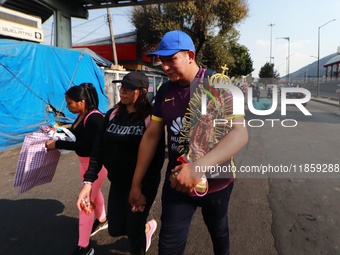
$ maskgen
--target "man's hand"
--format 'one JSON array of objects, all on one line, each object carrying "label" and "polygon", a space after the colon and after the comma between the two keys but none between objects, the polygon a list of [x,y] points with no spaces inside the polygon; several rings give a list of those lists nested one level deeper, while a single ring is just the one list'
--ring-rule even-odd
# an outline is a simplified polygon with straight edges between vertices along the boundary
[{"label": "man's hand", "polygon": [[195,178],[191,177],[190,167],[190,163],[185,163],[175,167],[172,171],[172,174],[170,175],[171,187],[175,189],[180,192],[187,193],[189,194],[194,191],[195,186],[200,182],[200,178]]}]

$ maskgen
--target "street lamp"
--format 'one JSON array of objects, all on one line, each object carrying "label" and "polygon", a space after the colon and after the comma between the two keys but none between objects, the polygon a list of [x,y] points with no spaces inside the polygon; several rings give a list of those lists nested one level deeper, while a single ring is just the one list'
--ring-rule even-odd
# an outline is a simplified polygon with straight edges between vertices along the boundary
[{"label": "street lamp", "polygon": [[290,37],[281,37],[276,39],[284,39],[288,41],[288,48],[287,63],[287,79],[289,84],[290,82],[289,70],[290,62]]},{"label": "street lamp", "polygon": [[[286,63],[282,63],[277,65],[277,71],[279,75],[280,73],[280,66],[284,65]],[[282,76],[281,74],[280,77]]]},{"label": "street lamp", "polygon": [[[309,73],[308,75],[309,72],[309,69],[311,65],[312,64],[309,64],[306,69],[305,74],[306,79],[306,83],[308,83],[309,77],[308,78]],[[309,56],[312,58],[318,59],[316,58],[318,57],[311,55]]]},{"label": "street lamp", "polygon": [[[270,64],[274,64],[274,57],[269,57],[270,59]],[[272,59],[272,63],[271,61]]]},{"label": "street lamp", "polygon": [[319,79],[320,73],[320,29],[324,26],[331,22],[336,20],[337,19],[333,19],[318,27],[318,53],[317,60],[318,58],[317,65],[317,97],[319,97],[320,89]]},{"label": "street lamp", "polygon": [[274,23],[270,23],[272,24],[267,25],[271,27],[270,40],[270,65],[272,62],[271,61],[273,57],[272,56],[272,27],[276,25]]}]

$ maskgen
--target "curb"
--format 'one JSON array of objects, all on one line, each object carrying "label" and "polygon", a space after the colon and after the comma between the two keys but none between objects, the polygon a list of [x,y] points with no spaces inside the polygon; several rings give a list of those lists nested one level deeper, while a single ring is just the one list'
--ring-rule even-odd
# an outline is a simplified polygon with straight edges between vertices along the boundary
[{"label": "curb", "polygon": [[326,100],[319,99],[315,98],[311,98],[311,100],[322,103],[330,105],[337,106],[339,105],[338,100],[340,99],[330,98],[325,98]]}]

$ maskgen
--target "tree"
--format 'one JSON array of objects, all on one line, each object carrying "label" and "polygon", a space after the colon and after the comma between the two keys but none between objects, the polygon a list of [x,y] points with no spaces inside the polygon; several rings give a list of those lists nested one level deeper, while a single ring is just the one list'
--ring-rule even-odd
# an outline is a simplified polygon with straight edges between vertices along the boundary
[{"label": "tree", "polygon": [[230,67],[229,75],[232,77],[236,77],[244,75],[245,76],[249,74],[254,70],[253,66],[253,62],[251,58],[247,48],[245,46],[238,44],[232,43],[231,46],[230,50],[234,60],[233,64]]},{"label": "tree", "polygon": [[201,54],[197,54],[196,60],[200,65],[208,67],[216,71],[220,71],[221,67],[225,64],[229,67],[230,67],[234,60],[232,54],[231,56],[231,52],[228,51],[228,45],[223,37],[219,35],[208,38],[203,47],[201,50]]},{"label": "tree", "polygon": [[264,84],[267,85],[273,83],[274,83],[278,80],[279,76],[279,75],[275,69],[274,71],[274,64],[270,63],[267,62],[263,67],[262,66],[259,72],[259,82]]},{"label": "tree", "polygon": [[164,34],[170,30],[179,29],[189,34],[195,43],[197,60],[198,63],[204,66],[208,66],[217,70],[222,66],[226,64],[230,67],[238,62],[238,56],[234,56],[235,52],[230,51],[231,46],[228,44],[236,44],[239,34],[233,27],[240,22],[247,16],[248,8],[245,0],[196,0],[194,1],[188,1],[135,7],[131,19],[132,24],[136,27],[137,35],[137,43],[144,47],[156,46],[159,42]]}]

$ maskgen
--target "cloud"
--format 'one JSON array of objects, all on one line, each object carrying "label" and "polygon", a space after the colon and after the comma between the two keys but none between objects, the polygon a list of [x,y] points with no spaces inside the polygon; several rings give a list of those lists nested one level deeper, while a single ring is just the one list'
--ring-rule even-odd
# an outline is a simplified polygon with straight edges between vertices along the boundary
[{"label": "cloud", "polygon": [[298,49],[304,48],[312,43],[311,42],[310,40],[305,40],[301,39],[303,40],[293,41],[291,43],[291,48]]},{"label": "cloud", "polygon": [[261,47],[266,47],[270,46],[270,42],[266,40],[259,39],[256,41],[256,45],[260,46]]}]

